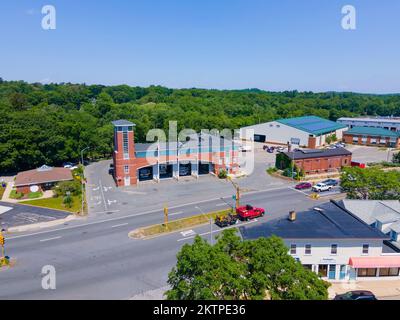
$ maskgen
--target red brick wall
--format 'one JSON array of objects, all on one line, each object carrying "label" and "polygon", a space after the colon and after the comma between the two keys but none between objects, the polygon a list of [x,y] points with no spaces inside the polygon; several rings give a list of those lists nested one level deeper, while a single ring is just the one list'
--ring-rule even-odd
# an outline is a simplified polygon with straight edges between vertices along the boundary
[{"label": "red brick wall", "polygon": [[[373,144],[371,142],[371,136],[367,136],[367,140],[366,143],[363,143],[362,140],[362,136],[360,135],[353,135],[344,133],[344,142],[348,144],[354,144],[372,146],[385,146],[389,147],[390,145],[390,138],[385,138],[386,143],[383,145],[379,143]],[[398,148],[400,147],[400,138],[398,138],[396,143],[395,147]],[[358,138],[358,142],[357,143],[353,141],[353,137],[357,137]],[[380,136],[378,139],[381,140]]]},{"label": "red brick wall", "polygon": [[325,172],[327,172],[341,169],[341,167],[346,166],[350,166],[352,157],[351,155],[347,156],[328,157],[320,158],[308,159],[294,160],[297,167],[304,170],[306,174]]},{"label": "red brick wall", "polygon": [[[20,193],[27,194],[31,192],[30,190],[30,186],[20,186],[16,187],[17,192]],[[42,189],[40,185],[39,186],[39,191],[42,191]]]}]

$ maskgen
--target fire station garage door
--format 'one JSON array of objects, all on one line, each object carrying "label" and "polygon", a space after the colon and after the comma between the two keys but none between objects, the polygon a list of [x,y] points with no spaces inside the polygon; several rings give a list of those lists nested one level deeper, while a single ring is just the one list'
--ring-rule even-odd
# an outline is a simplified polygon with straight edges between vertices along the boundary
[{"label": "fire station garage door", "polygon": [[266,142],[266,137],[265,135],[255,134],[254,137],[254,142],[259,142],[263,143]]},{"label": "fire station garage door", "polygon": [[205,163],[199,162],[199,175],[206,175],[210,173],[210,165],[209,163]]},{"label": "fire station garage door", "polygon": [[165,179],[172,178],[173,176],[173,165],[167,164],[160,164],[159,169],[160,180],[161,179]]},{"label": "fire station garage door", "polygon": [[180,163],[179,168],[179,176],[183,177],[184,176],[190,176],[192,173],[191,163]]},{"label": "fire station garage door", "polygon": [[139,171],[138,178],[139,176],[139,181],[146,181],[153,180],[153,167],[147,167],[137,170]]}]

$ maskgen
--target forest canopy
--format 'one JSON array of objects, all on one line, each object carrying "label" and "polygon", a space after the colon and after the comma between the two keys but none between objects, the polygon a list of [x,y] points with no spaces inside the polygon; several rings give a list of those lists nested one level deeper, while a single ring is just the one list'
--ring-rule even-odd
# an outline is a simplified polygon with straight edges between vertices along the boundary
[{"label": "forest canopy", "polygon": [[167,130],[169,121],[174,120],[178,121],[178,129],[189,128],[198,131],[202,129],[235,129],[248,125],[283,118],[307,115],[315,115],[334,120],[343,116],[375,115],[388,116],[400,116],[400,95],[372,95],[349,93],[320,93],[289,91],[281,92],[269,92],[256,89],[240,90],[172,89],[158,86],[144,87],[91,85],[66,83],[54,84],[27,83],[22,81],[5,81],[0,78],[0,173],[7,173],[35,168],[44,164],[51,165],[60,165],[66,161],[78,161],[81,149],[90,145],[89,155],[93,160],[111,156],[113,138],[111,121],[123,118],[136,123],[135,141],[144,143],[147,130],[155,128]]}]

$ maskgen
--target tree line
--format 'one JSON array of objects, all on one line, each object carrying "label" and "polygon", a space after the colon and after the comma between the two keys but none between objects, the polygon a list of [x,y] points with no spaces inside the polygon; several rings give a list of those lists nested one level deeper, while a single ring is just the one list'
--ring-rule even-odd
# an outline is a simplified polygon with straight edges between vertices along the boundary
[{"label": "tree line", "polygon": [[44,164],[59,165],[67,161],[78,161],[80,157],[80,150],[87,146],[91,148],[88,154],[92,159],[107,158],[112,154],[113,132],[111,121],[122,118],[134,122],[137,126],[135,130],[135,141],[144,142],[148,130],[155,128],[167,130],[169,121],[174,120],[178,121],[178,129],[190,128],[198,131],[202,129],[236,129],[244,126],[278,119],[312,114],[333,120],[343,116],[375,115],[390,116],[400,116],[400,95],[371,95],[332,92],[320,93],[289,91],[281,92],[269,92],[256,89],[239,90],[173,89],[157,86],[144,88],[124,85],[112,86],[64,83],[54,84],[29,83],[21,81],[5,81],[0,78],[0,173],[8,173],[35,168]]}]

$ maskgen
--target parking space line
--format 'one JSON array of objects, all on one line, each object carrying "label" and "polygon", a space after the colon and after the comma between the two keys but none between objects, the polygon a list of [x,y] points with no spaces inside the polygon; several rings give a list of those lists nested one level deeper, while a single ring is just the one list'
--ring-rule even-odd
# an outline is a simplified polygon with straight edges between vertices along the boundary
[{"label": "parking space line", "polygon": [[63,237],[59,236],[57,237],[56,237],[45,239],[40,240],[40,242],[45,242],[55,240],[62,238]]},{"label": "parking space line", "polygon": [[229,206],[225,203],[219,203],[221,204],[217,204],[216,207]]},{"label": "parking space line", "polygon": [[305,192],[297,189],[296,189],[293,187],[289,187],[289,189],[290,189],[297,192],[304,194],[304,195],[308,196],[310,195]]},{"label": "parking space line", "polygon": [[183,211],[179,211],[174,213],[169,214],[169,216],[171,216],[180,215],[184,213]]}]

